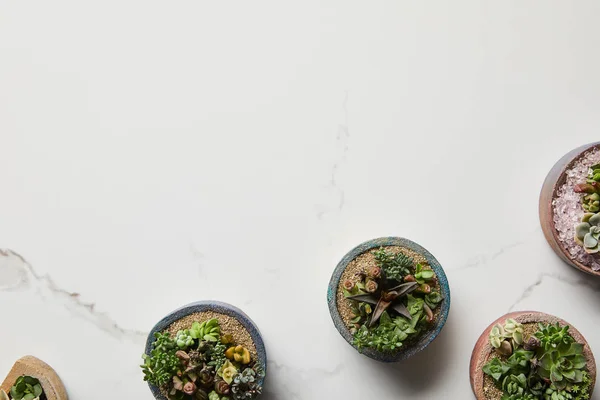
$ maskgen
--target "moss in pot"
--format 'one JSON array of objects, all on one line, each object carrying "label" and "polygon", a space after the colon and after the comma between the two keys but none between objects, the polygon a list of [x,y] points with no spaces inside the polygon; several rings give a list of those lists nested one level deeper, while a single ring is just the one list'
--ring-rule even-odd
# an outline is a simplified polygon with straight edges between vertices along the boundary
[{"label": "moss in pot", "polygon": [[347,254],[337,266],[332,276],[328,290],[328,302],[331,315],[337,329],[346,340],[361,353],[376,360],[386,362],[396,362],[411,356],[424,348],[438,335],[446,321],[450,304],[450,293],[446,277],[443,270],[435,258],[426,250],[415,243],[403,238],[389,237],[368,241],[358,246]]},{"label": "moss in pot", "polygon": [[539,211],[541,224],[545,237],[557,255],[570,265],[582,271],[593,275],[600,276],[600,142],[596,142],[575,149],[565,155],[553,166],[545,180],[540,196]]},{"label": "moss in pot", "polygon": [[596,378],[596,367],[592,352],[581,333],[560,318],[539,312],[527,311],[510,313],[498,319],[484,331],[476,344],[471,358],[470,371],[471,385],[477,400],[586,400],[591,398]]},{"label": "moss in pot", "polygon": [[266,371],[266,353],[262,339],[256,325],[240,310],[228,304],[212,301],[191,303],[169,314],[154,327],[148,338],[141,368],[156,399],[181,400],[248,400],[258,398],[261,393]]}]

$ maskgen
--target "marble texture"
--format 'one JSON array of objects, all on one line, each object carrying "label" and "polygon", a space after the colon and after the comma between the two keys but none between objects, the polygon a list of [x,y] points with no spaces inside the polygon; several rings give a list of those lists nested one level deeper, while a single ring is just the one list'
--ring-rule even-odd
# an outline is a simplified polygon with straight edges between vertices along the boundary
[{"label": "marble texture", "polygon": [[[270,358],[264,400],[453,399],[472,398],[467,372],[474,342],[491,321],[510,310],[534,309],[563,317],[578,328],[597,352],[600,347],[600,282],[563,264],[544,241],[537,215],[539,189],[547,172],[566,151],[596,140],[600,126],[600,56],[598,49],[600,6],[597,1],[532,0],[428,2],[282,1],[231,2],[110,0],[102,1],[0,1],[0,249],[0,305],[4,322],[0,337],[0,371],[8,371],[16,359],[31,353],[55,367],[73,399],[152,399],[138,367],[148,330],[169,311],[196,300],[218,299],[242,308],[260,328]],[[365,240],[385,236],[404,236],[426,247],[443,265],[452,289],[452,308],[445,328],[431,346],[407,362],[389,366],[360,356],[342,339],[331,322],[324,293],[334,267],[347,251]]]}]

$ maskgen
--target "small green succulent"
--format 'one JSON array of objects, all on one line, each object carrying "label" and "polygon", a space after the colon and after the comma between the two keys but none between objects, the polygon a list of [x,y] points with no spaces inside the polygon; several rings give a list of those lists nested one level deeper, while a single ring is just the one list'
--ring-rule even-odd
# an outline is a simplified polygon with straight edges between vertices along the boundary
[{"label": "small green succulent", "polygon": [[502,325],[498,324],[497,324],[492,327],[492,328],[489,335],[489,341],[491,346],[496,349],[500,348],[502,341],[506,338],[506,334]]},{"label": "small green succulent", "polygon": [[503,325],[497,323],[491,330],[489,336],[489,342],[491,346],[497,350],[497,352],[503,355],[508,356],[512,354],[513,350],[523,343],[523,329],[522,324],[513,319],[507,319]]},{"label": "small green succulent", "polygon": [[527,378],[523,373],[518,375],[509,375],[505,377],[502,384],[502,388],[504,392],[509,395],[522,395],[526,392],[527,386]]},{"label": "small green succulent", "polygon": [[587,194],[582,197],[582,207],[586,212],[591,213],[597,213],[600,209],[600,195],[597,193],[593,193],[591,194]]},{"label": "small green succulent", "polygon": [[231,385],[231,395],[234,400],[249,400],[255,398],[262,393],[262,388],[257,382],[265,375],[260,368],[247,368],[235,376]]},{"label": "small green succulent", "polygon": [[600,182],[600,164],[596,164],[592,166],[591,165],[587,181],[589,183]]},{"label": "small green succulent", "polygon": [[224,397],[220,397],[219,394],[216,393],[216,391],[211,391],[208,395],[208,399],[211,400],[225,400],[228,398]]},{"label": "small green succulent", "polygon": [[[514,345],[521,345],[523,342],[523,328],[522,324],[513,319],[510,318],[505,321],[504,330],[506,334],[507,338],[512,339]],[[514,346],[515,348],[518,346]]]},{"label": "small green succulent", "polygon": [[511,394],[513,395],[504,394],[501,398],[501,400],[538,400],[539,398],[530,393],[524,393],[522,394]]},{"label": "small green succulent", "polygon": [[217,342],[220,337],[220,327],[219,323],[217,319],[211,319],[202,323],[196,322],[193,323],[191,328],[189,331],[190,336],[194,339],[207,341],[212,342]]},{"label": "small green succulent", "polygon": [[582,218],[581,222],[575,228],[575,241],[580,245],[584,247],[585,251],[589,254],[594,254],[600,252],[600,213],[595,214],[591,213],[585,213]]},{"label": "small green succulent", "polygon": [[538,326],[538,331],[534,334],[540,341],[541,347],[546,351],[556,349],[560,345],[569,345],[575,341],[568,331],[569,331],[569,326],[560,327],[559,323],[553,324],[540,324]]},{"label": "small green succulent", "polygon": [[508,358],[507,362],[510,367],[512,371],[520,370],[518,371],[528,372],[530,365],[530,361],[534,356],[534,352],[530,351],[521,350],[517,350]]},{"label": "small green succulent", "polygon": [[156,386],[161,386],[170,381],[177,373],[181,367],[181,361],[176,355],[177,349],[177,345],[173,339],[171,339],[168,333],[157,333],[155,333],[155,340],[153,344],[153,348],[150,355],[143,354],[144,363],[141,367],[144,373],[144,380]]},{"label": "small green succulent", "polygon": [[509,365],[503,362],[498,358],[494,358],[485,364],[483,368],[483,372],[493,378],[498,383],[501,379],[510,369]]},{"label": "small green succulent", "polygon": [[435,309],[443,299],[442,295],[437,291],[433,291],[430,293],[425,295],[424,300],[425,298],[425,302],[431,309]]},{"label": "small green succulent", "polygon": [[544,400],[570,400],[574,399],[573,395],[565,390],[561,390],[557,388],[553,385],[551,385],[551,386],[547,388],[543,395]]},{"label": "small green succulent", "polygon": [[412,258],[400,252],[395,254],[382,247],[372,252],[377,263],[383,273],[382,275],[388,280],[392,280],[401,282],[406,275],[410,274],[410,267],[412,267],[414,262]]},{"label": "small green succulent", "polygon": [[422,264],[418,263],[415,268],[415,272],[414,276],[416,281],[420,284],[424,284],[429,281],[433,279],[435,275],[434,271],[430,269],[425,269]]},{"label": "small green succulent", "polygon": [[211,361],[207,363],[210,366],[214,366],[218,371],[222,366],[227,360],[225,353],[227,349],[227,346],[219,342],[218,342],[208,347],[207,354]]},{"label": "small green succulent", "polygon": [[39,399],[43,392],[42,387],[38,379],[30,376],[20,376],[16,381],[14,385],[10,388],[10,395],[13,400],[34,400]]},{"label": "small green succulent", "polygon": [[192,336],[190,335],[190,331],[186,329],[187,330],[181,330],[177,332],[175,337],[175,341],[177,345],[180,349],[185,349],[190,347],[194,344],[194,340]]}]

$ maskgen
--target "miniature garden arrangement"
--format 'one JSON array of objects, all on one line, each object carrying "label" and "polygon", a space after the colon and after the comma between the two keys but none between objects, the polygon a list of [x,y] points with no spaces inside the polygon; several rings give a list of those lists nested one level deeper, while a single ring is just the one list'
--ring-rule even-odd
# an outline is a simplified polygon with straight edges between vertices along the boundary
[{"label": "miniature garden arrangement", "polygon": [[38,359],[32,356],[25,356],[15,363],[0,387],[0,400],[68,400],[66,391],[62,382],[56,373],[49,365]]},{"label": "miniature garden arrangement", "polygon": [[595,143],[574,150],[566,155],[553,167],[545,181],[540,198],[540,219],[545,236],[555,252],[569,264],[585,272],[596,275],[600,275],[600,149],[599,144]]},{"label": "miniature garden arrangement", "polygon": [[237,309],[224,303],[208,302],[199,302],[187,306],[172,313],[155,326],[148,340],[141,368],[148,383],[157,399],[182,400],[247,400],[256,399],[261,393],[266,370],[266,355],[263,344],[257,329],[247,316]]},{"label": "miniature garden arrangement", "polygon": [[535,312],[520,312],[507,315],[499,319],[484,331],[474,349],[471,361],[471,384],[478,400],[589,400],[593,391],[596,377],[595,361],[587,343],[580,333],[564,321],[546,314]]},{"label": "miniature garden arrangement", "polygon": [[427,346],[438,334],[445,322],[449,308],[450,296],[447,280],[442,268],[432,255],[423,248],[414,243],[402,238],[381,238],[364,243],[347,254],[334,271],[328,290],[328,303],[334,323],[342,336],[360,352],[379,361],[393,362],[406,358]]}]

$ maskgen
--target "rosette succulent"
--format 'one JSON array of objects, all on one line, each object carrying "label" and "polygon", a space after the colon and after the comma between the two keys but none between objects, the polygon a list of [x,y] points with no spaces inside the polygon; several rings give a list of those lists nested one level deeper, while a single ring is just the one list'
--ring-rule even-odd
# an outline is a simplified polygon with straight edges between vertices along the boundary
[{"label": "rosette succulent", "polygon": [[585,213],[582,218],[581,222],[575,228],[575,241],[582,246],[588,254],[594,254],[600,252],[600,213],[595,214],[591,213]]},{"label": "rosette succulent", "polygon": [[503,355],[508,356],[512,354],[513,350],[523,343],[523,329],[522,324],[510,318],[505,321],[504,325],[496,324],[491,330],[489,336],[489,342],[491,346],[497,350],[497,352]]},{"label": "rosette succulent", "polygon": [[263,375],[259,370],[258,372],[253,368],[248,368],[235,376],[231,388],[231,394],[234,400],[246,400],[253,399],[261,393],[262,389],[258,382]]},{"label": "rosette succulent", "polygon": [[223,378],[223,379],[227,384],[231,384],[235,375],[239,372],[238,371],[234,364],[232,364],[228,359],[221,367],[217,372],[218,376]]},{"label": "rosette succulent", "polygon": [[194,338],[190,335],[190,331],[186,329],[187,330],[181,330],[176,333],[175,340],[176,343],[179,348],[182,349],[190,347],[194,344]]},{"label": "rosette succulent", "polygon": [[523,373],[518,375],[510,375],[505,377],[502,384],[502,388],[505,394],[512,395],[523,395],[527,387],[527,379]]},{"label": "rosette succulent", "polygon": [[539,364],[538,372],[541,377],[545,379],[549,379],[558,389],[564,389],[568,384],[577,383],[581,383],[583,379],[584,368],[586,367],[586,359],[583,353],[583,345],[579,343],[572,343],[569,345],[560,345],[557,349],[546,352],[541,358]]},{"label": "rosette succulent", "polygon": [[541,345],[545,351],[556,349],[561,345],[569,345],[574,342],[574,338],[569,333],[569,326],[564,326],[562,327],[557,323],[553,325],[551,324],[545,325],[539,323],[538,330],[535,334],[535,337],[539,339]]},{"label": "rosette succulent", "polygon": [[14,385],[11,387],[10,392],[11,399],[16,400],[35,400],[39,399],[43,392],[42,387],[38,379],[30,376],[20,376],[16,381]]},{"label": "rosette succulent", "polygon": [[497,382],[511,369],[507,364],[502,362],[499,358],[493,358],[491,361],[484,365],[483,370],[484,373],[492,377]]}]

